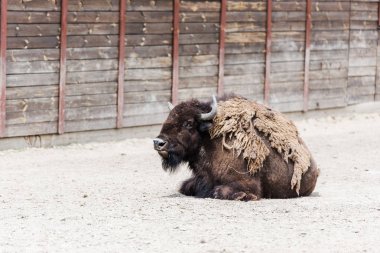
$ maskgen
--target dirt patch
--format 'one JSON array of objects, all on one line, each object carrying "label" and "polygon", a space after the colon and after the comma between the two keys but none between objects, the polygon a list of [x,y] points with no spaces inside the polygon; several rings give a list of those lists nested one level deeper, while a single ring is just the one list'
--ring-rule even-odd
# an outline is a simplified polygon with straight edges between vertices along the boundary
[{"label": "dirt patch", "polygon": [[293,250],[310,252],[331,251],[339,252],[378,251],[380,244],[378,237],[380,233],[380,114],[356,114],[352,115],[301,120],[295,122],[314,156],[322,172],[315,191],[311,197],[283,200],[264,200],[256,202],[241,202],[185,197],[177,193],[179,183],[190,175],[185,167],[174,175],[167,175],[161,168],[159,156],[153,151],[151,139],[133,139],[120,142],[77,145],[47,149],[32,149],[0,152],[0,248],[2,252],[63,252],[72,251],[175,252],[269,252]]}]

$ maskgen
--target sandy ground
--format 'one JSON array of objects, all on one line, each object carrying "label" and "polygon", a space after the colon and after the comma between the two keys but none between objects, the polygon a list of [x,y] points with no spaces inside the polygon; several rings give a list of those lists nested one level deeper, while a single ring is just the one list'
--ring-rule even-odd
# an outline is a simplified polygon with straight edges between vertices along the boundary
[{"label": "sandy ground", "polygon": [[180,182],[190,175],[185,167],[174,175],[168,175],[161,169],[159,156],[153,151],[151,139],[134,139],[121,142],[75,145],[46,149],[31,149],[0,152],[0,252],[263,252],[303,252],[378,252],[380,246],[380,113],[298,120],[296,123],[320,166],[322,172],[316,189],[311,197],[283,200],[263,200],[256,202],[243,202],[185,197],[177,193]]}]

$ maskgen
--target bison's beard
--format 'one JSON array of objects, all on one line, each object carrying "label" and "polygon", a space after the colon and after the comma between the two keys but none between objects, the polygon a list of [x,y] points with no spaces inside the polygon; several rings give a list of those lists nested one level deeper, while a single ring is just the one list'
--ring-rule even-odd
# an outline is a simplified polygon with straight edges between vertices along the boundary
[{"label": "bison's beard", "polygon": [[165,171],[169,170],[170,172],[174,172],[179,166],[183,161],[183,157],[181,154],[172,152],[169,151],[167,159],[162,157],[162,166]]}]

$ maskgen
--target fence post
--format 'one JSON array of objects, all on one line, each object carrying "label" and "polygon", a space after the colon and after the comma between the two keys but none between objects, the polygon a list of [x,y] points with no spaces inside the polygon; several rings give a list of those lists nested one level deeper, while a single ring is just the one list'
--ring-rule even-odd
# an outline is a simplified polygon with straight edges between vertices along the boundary
[{"label": "fence post", "polygon": [[225,30],[226,24],[227,0],[221,0],[220,21],[219,42],[219,64],[218,83],[217,90],[218,96],[222,96],[224,93],[224,72],[225,52]]},{"label": "fence post", "polygon": [[180,4],[180,0],[173,0],[174,5],[173,8],[173,38],[172,59],[172,63],[173,67],[172,72],[172,102],[175,106],[176,105],[178,101],[178,94],[179,72],[179,33],[180,33],[179,29],[179,24]]},{"label": "fence post", "polygon": [[6,64],[7,58],[6,60],[7,38],[7,0],[1,0],[1,15],[0,28],[1,32],[0,43],[0,138],[5,136],[6,106]]},{"label": "fence post", "polygon": [[118,77],[117,100],[117,120],[116,124],[117,128],[122,128],[123,126],[124,99],[124,85],[125,65],[125,61],[124,63],[125,55],[125,43],[126,21],[126,0],[120,0],[120,11],[119,16],[120,14],[119,27],[119,56],[118,73]]},{"label": "fence post", "polygon": [[60,46],[60,71],[59,76],[60,74],[59,85],[59,102],[58,109],[59,113],[58,124],[58,134],[64,134],[65,114],[65,98],[66,76],[66,61],[67,51],[66,53],[67,45],[67,20],[68,4],[68,0],[62,0],[61,5],[61,23]]},{"label": "fence post", "polygon": [[266,37],[266,48],[265,52],[266,56],[265,71],[264,94],[264,104],[268,105],[269,103],[270,89],[270,75],[271,71],[270,67],[271,59],[271,54],[272,34],[272,0],[267,0],[267,16]]},{"label": "fence post", "polygon": [[306,19],[305,40],[305,49],[304,80],[304,84],[303,105],[303,110],[304,112],[308,111],[309,93],[309,76],[310,56],[310,49],[311,29],[311,14],[312,4],[311,0],[307,0],[306,11]]}]

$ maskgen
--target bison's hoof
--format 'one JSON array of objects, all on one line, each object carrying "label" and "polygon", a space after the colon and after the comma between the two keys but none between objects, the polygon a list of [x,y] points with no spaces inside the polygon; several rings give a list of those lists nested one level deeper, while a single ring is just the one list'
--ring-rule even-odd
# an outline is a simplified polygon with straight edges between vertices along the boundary
[{"label": "bison's hoof", "polygon": [[246,201],[253,201],[258,200],[258,197],[255,195],[251,193],[241,192],[243,191],[237,191],[232,188],[233,187],[227,186],[218,186],[214,188],[213,196],[214,198],[219,199],[235,200]]},{"label": "bison's hoof", "polygon": [[231,187],[227,186],[216,186],[213,193],[213,197],[217,199],[229,199],[229,197],[231,194],[233,192]]},{"label": "bison's hoof", "polygon": [[255,195],[251,193],[239,192],[237,192],[232,195],[232,199],[236,200],[247,201],[254,201],[258,200],[258,197]]}]

